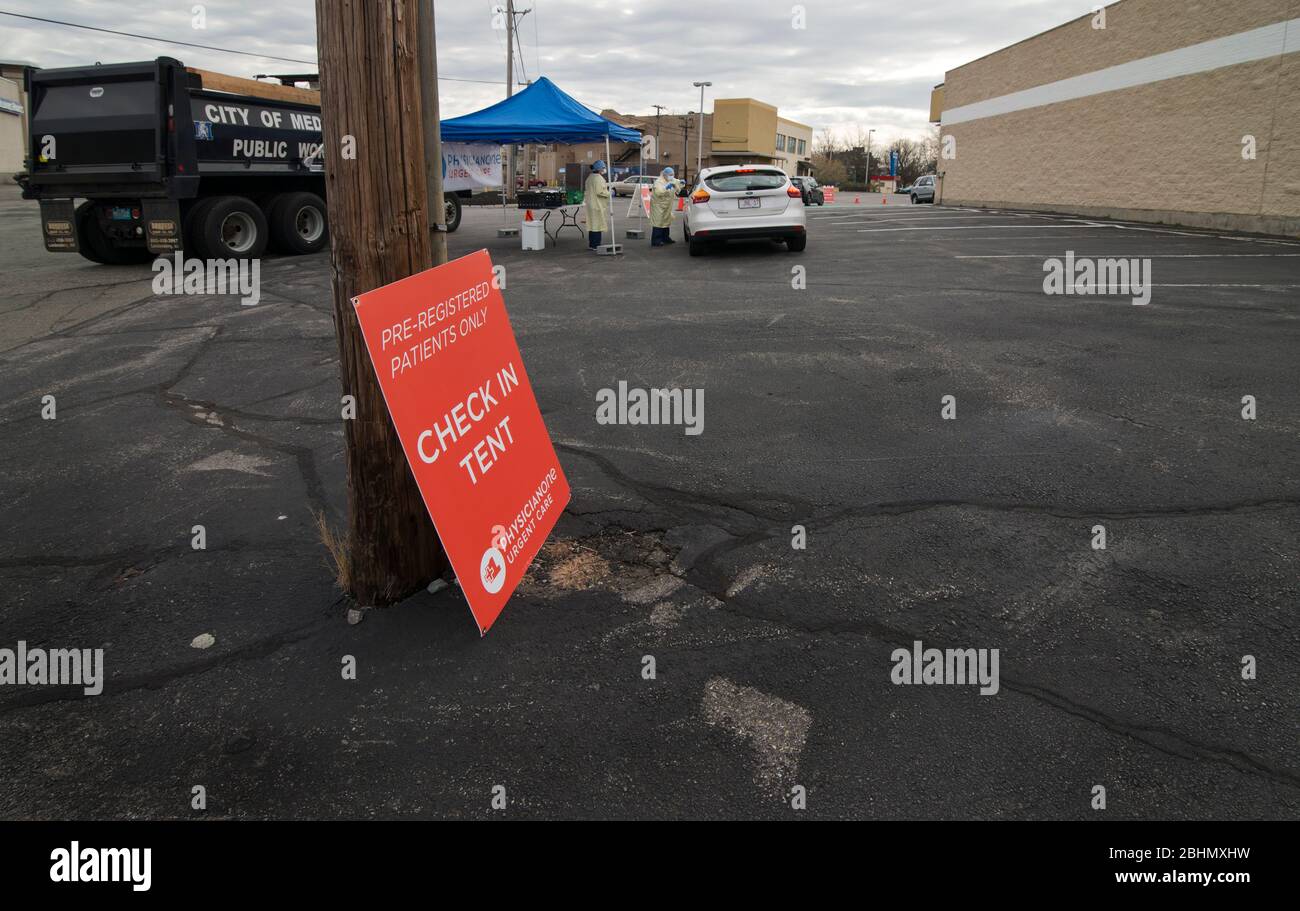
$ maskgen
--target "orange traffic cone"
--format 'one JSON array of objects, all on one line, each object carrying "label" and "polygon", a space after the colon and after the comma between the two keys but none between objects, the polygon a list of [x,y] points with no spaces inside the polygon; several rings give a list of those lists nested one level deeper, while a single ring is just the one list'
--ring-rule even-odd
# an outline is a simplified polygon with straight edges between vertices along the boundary
[{"label": "orange traffic cone", "polygon": [[680,212],[684,211],[684,197],[679,197],[676,211]]},{"label": "orange traffic cone", "polygon": [[887,205],[888,200],[888,196],[882,196],[882,205]]},{"label": "orange traffic cone", "polygon": [[860,197],[855,197],[854,202],[855,205],[860,204]]},{"label": "orange traffic cone", "polygon": [[525,222],[530,222],[534,220],[532,214],[531,210],[526,210]]}]

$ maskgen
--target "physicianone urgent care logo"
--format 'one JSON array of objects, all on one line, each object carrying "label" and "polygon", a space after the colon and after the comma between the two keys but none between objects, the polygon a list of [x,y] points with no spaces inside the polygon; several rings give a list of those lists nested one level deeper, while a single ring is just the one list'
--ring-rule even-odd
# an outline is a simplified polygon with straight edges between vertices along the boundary
[{"label": "physicianone urgent care logo", "polygon": [[539,411],[499,289],[494,286],[490,255],[483,250],[355,298],[353,302],[370,355],[407,460],[481,632],[491,627],[570,499],[570,490]]}]

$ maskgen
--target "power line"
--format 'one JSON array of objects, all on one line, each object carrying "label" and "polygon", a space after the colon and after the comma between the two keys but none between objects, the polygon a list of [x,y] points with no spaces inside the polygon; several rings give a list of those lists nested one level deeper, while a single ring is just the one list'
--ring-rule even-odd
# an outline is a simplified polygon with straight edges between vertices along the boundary
[{"label": "power line", "polygon": [[251,57],[312,65],[316,65],[316,61],[311,61],[243,51],[220,47],[120,31],[88,25],[46,18],[0,10],[0,14],[22,19],[138,39],[209,50]]},{"label": "power line", "polygon": [[[317,66],[317,61],[312,61],[266,54],[262,54],[203,44],[121,31],[83,24],[0,10],[0,14],[16,18],[142,40],[208,50],[262,59],[296,63]],[[440,80],[498,85],[503,84],[500,80],[475,79],[462,77],[439,76]]]}]

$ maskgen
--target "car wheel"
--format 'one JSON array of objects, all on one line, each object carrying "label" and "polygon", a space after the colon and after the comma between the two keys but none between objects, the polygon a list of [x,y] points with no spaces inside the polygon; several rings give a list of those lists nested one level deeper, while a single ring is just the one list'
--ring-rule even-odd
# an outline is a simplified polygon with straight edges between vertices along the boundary
[{"label": "car wheel", "polygon": [[261,257],[266,249],[269,231],[266,217],[255,203],[245,197],[226,196],[213,198],[195,218],[194,233],[199,255],[207,259],[253,259]]},{"label": "car wheel", "polygon": [[807,245],[807,234],[789,237],[785,241],[788,252],[800,252],[804,251]]},{"label": "car wheel", "polygon": [[276,197],[268,209],[267,218],[271,245],[279,252],[295,255],[312,254],[324,249],[328,242],[328,229],[325,202],[314,194],[305,192],[289,192]]},{"label": "car wheel", "polygon": [[689,256],[696,257],[703,255],[706,249],[707,242],[698,238],[689,240],[688,244]]},{"label": "car wheel", "polygon": [[456,231],[461,223],[463,212],[463,206],[458,196],[448,194],[444,194],[444,201],[445,213],[444,215],[447,232],[451,233]]},{"label": "car wheel", "polygon": [[912,205],[918,205],[918,198],[914,193],[910,198]]}]

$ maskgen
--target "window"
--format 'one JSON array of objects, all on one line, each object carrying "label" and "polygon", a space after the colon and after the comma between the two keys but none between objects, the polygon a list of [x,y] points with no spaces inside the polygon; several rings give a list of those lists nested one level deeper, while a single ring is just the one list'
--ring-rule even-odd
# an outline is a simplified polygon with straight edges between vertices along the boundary
[{"label": "window", "polygon": [[802,156],[806,154],[806,140],[800,139],[798,142],[798,154]]},{"label": "window", "polygon": [[776,151],[781,152],[785,151],[785,145],[786,137],[782,134],[778,133],[776,137]]},{"label": "window", "polygon": [[709,176],[704,182],[709,188],[721,192],[749,191],[778,189],[786,184],[787,178],[784,172],[777,170],[745,168]]}]

